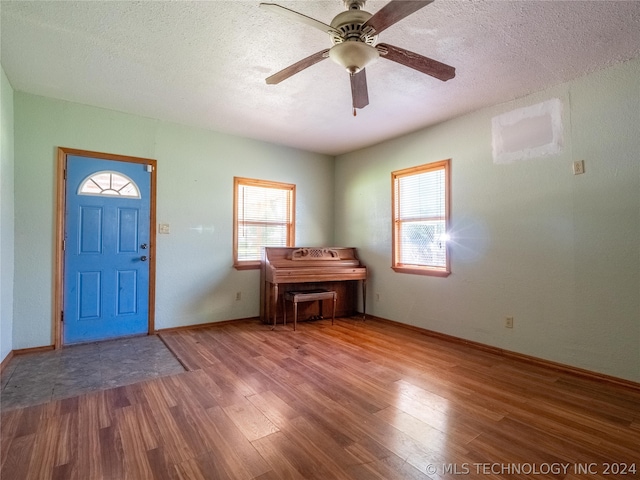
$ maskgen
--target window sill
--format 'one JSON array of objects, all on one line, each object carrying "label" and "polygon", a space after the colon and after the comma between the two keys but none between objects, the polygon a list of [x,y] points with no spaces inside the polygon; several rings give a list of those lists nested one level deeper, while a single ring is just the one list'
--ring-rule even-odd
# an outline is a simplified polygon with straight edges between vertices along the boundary
[{"label": "window sill", "polygon": [[403,273],[410,274],[431,276],[444,277],[448,277],[451,273],[449,270],[442,268],[429,267],[411,266],[392,266],[393,270],[398,273]]},{"label": "window sill", "polygon": [[236,263],[233,265],[236,270],[244,270],[259,269],[261,265],[261,261],[252,261],[250,262],[246,262]]}]

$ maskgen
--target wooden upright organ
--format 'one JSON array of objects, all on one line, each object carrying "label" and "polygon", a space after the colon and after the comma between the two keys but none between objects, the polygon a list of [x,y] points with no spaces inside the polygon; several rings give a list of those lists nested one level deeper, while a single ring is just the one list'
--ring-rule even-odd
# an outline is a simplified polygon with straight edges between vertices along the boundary
[{"label": "wooden upright organ", "polygon": [[[322,289],[333,290],[337,293],[336,316],[348,316],[358,313],[358,282],[362,288],[363,314],[366,314],[366,288],[367,268],[358,260],[356,248],[338,247],[266,247],[263,252],[260,281],[260,318],[265,323],[274,323],[283,317],[283,309],[287,307],[282,299],[286,291],[304,291]],[[319,307],[314,304],[307,304],[299,315],[303,319],[314,315]],[[324,311],[332,311],[329,307]]]}]

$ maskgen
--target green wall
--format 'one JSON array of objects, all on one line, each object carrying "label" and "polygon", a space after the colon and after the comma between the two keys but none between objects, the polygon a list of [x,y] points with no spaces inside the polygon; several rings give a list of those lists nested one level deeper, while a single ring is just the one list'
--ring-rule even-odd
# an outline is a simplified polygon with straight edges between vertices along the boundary
[{"label": "green wall", "polygon": [[[374,315],[490,345],[640,382],[640,62],[635,60],[508,103],[484,109],[425,130],[336,158],[336,243],[358,246],[361,257],[371,269],[367,311]],[[439,278],[395,273],[391,268],[391,171],[448,158],[452,158],[452,206],[451,277]],[[564,146],[561,154],[506,164],[493,163],[491,118],[516,109],[534,105],[555,98],[561,99],[563,107]],[[573,176],[572,161],[584,159],[586,174]],[[504,328],[505,316],[514,316],[514,329]]]},{"label": "green wall", "polygon": [[0,362],[13,350],[13,317],[14,251],[14,119],[13,99],[14,92],[3,70],[0,70],[0,85],[1,134],[0,141]]},{"label": "green wall", "polygon": [[[158,165],[157,221],[170,224],[170,234],[157,236],[156,329],[258,316],[259,312],[259,274],[258,270],[238,271],[232,268],[232,206],[233,176],[242,176],[297,184],[297,211],[296,240],[298,245],[325,245],[333,243],[333,158],[265,143],[92,107],[15,92],[15,261],[16,267],[14,301],[13,348],[18,349],[52,344],[52,301],[54,254],[56,150],[58,146],[157,159]],[[236,292],[241,292],[241,300],[236,302]]]}]

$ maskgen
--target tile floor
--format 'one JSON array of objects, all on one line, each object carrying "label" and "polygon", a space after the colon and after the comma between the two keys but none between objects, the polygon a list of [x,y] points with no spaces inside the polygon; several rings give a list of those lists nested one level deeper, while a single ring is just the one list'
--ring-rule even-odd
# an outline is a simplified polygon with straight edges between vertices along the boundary
[{"label": "tile floor", "polygon": [[135,383],[152,378],[184,372],[183,367],[157,336],[143,336],[72,346],[58,350],[13,356],[1,376],[0,409],[4,411],[15,408],[29,406],[78,395],[92,391]]}]

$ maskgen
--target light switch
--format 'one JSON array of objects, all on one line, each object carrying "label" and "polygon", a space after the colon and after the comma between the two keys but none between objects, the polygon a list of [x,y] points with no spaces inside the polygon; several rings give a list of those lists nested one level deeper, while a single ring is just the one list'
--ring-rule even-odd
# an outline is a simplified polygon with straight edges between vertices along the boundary
[{"label": "light switch", "polygon": [[161,234],[169,234],[170,232],[170,225],[166,223],[160,223],[158,227],[158,233]]}]

